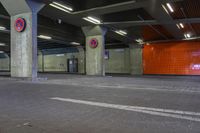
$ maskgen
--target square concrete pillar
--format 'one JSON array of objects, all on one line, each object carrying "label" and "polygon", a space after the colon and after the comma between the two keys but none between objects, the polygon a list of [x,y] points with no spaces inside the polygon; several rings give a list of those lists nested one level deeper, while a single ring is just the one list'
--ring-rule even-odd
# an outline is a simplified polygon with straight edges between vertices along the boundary
[{"label": "square concrete pillar", "polygon": [[77,48],[79,52],[79,57],[78,58],[79,60],[78,63],[79,61],[78,66],[78,72],[81,74],[85,74],[85,51],[83,47],[81,46],[77,47]]},{"label": "square concrete pillar", "polygon": [[[105,39],[106,29],[103,28],[99,26],[90,26],[88,27],[83,27],[82,29],[85,34],[86,38],[86,74],[89,75],[95,75],[104,76],[105,74],[105,63],[104,59],[105,51]],[[91,46],[93,42],[93,44],[97,43],[97,46]]]},{"label": "square concrete pillar", "polygon": [[[24,14],[20,14],[13,16],[11,16],[11,76],[14,77],[29,77],[33,78],[37,77],[37,29],[37,14],[29,13],[22,13]],[[21,18],[25,19],[26,23],[26,29],[22,32],[17,32],[15,29],[14,25],[17,18]]]},{"label": "square concrete pillar", "polygon": [[143,60],[142,62],[143,58],[143,52],[142,47],[134,44],[130,44],[129,46],[130,50],[130,67],[131,75],[143,75]]},{"label": "square concrete pillar", "polygon": [[[40,9],[44,6],[44,4],[31,0],[19,0],[15,1],[11,0],[0,0],[2,4],[11,16],[11,46],[11,76],[14,77],[20,77],[33,78],[33,79],[37,77],[37,25],[37,14]],[[20,24],[22,28],[24,26],[23,30],[20,30]],[[20,20],[21,21],[17,21],[15,20]],[[18,3],[13,3],[16,2]]]}]

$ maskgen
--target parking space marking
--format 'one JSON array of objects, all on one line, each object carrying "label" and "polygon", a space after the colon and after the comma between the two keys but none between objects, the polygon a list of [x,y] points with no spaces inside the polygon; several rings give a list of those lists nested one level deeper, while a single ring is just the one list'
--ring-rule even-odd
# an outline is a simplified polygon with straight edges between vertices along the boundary
[{"label": "parking space marking", "polygon": [[97,102],[81,100],[73,99],[64,98],[56,97],[52,97],[51,100],[55,100],[60,101],[74,103],[78,104],[82,104],[86,105],[95,106],[107,108],[123,110],[127,111],[131,111],[135,112],[148,114],[153,115],[159,116],[168,117],[179,119],[182,119],[192,121],[200,122],[200,112],[193,112],[187,111],[173,110],[169,109],[151,108],[147,107],[131,106],[125,105],[113,104]]}]

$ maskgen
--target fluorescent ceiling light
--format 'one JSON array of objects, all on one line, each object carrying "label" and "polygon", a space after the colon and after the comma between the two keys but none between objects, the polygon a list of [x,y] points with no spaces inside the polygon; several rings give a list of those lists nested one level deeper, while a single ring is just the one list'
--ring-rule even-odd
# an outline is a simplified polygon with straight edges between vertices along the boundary
[{"label": "fluorescent ceiling light", "polygon": [[49,40],[53,39],[51,38],[53,37],[43,35],[39,35],[38,38]]},{"label": "fluorescent ceiling light", "polygon": [[134,40],[140,44],[144,44],[144,43],[143,39],[139,38],[139,39]]},{"label": "fluorescent ceiling light", "polygon": [[6,44],[4,43],[0,43],[0,46],[6,46]]},{"label": "fluorescent ceiling light", "polygon": [[117,30],[114,32],[123,36],[127,35],[127,32],[122,30]]},{"label": "fluorescent ceiling light", "polygon": [[169,13],[167,9],[164,5],[162,5],[163,9],[167,12],[168,15]]},{"label": "fluorescent ceiling light", "polygon": [[101,20],[98,19],[90,16],[83,18],[85,20],[95,24],[101,24]]},{"label": "fluorescent ceiling light", "polygon": [[187,38],[187,36],[188,35],[184,34],[185,38]]},{"label": "fluorescent ceiling light", "polygon": [[69,43],[72,45],[80,45],[80,43],[74,42]]},{"label": "fluorescent ceiling light", "polygon": [[177,24],[176,25],[179,29],[183,28],[182,29],[184,28],[184,24],[182,23]]},{"label": "fluorescent ceiling light", "polygon": [[176,25],[178,28],[179,30],[180,28],[179,24],[176,24]]},{"label": "fluorescent ceiling light", "polygon": [[54,2],[49,5],[51,6],[58,9],[68,13],[72,12],[73,10],[70,6],[66,6],[56,2]]},{"label": "fluorescent ceiling light", "polygon": [[98,19],[93,17],[88,16],[90,17],[87,18],[97,23],[101,23],[102,22]]},{"label": "fluorescent ceiling light", "polygon": [[0,26],[0,30],[6,30],[6,27]]},{"label": "fluorescent ceiling light", "polygon": [[60,7],[53,4],[50,4],[50,6],[51,6],[58,9],[68,13],[69,13],[71,12]]},{"label": "fluorescent ceiling light", "polygon": [[58,54],[55,56],[60,57],[65,56],[65,54]]},{"label": "fluorescent ceiling light", "polygon": [[187,38],[190,38],[192,36],[189,34],[190,33],[186,34]]},{"label": "fluorescent ceiling light", "polygon": [[72,7],[60,4],[61,3],[53,2],[53,4],[61,7],[67,10],[72,11],[73,11]]},{"label": "fluorescent ceiling light", "polygon": [[173,12],[174,12],[174,10],[170,4],[168,3],[166,4],[170,11]]},{"label": "fluorescent ceiling light", "polygon": [[1,54],[5,52],[4,51],[0,51]]},{"label": "fluorescent ceiling light", "polygon": [[187,33],[188,34],[184,34],[185,38],[188,39],[186,38],[191,38],[191,34]]},{"label": "fluorescent ceiling light", "polygon": [[183,40],[193,40],[200,39],[200,37],[194,37],[190,38],[182,39]]},{"label": "fluorescent ceiling light", "polygon": [[182,23],[178,24],[182,27],[180,28],[184,28],[184,25]]}]

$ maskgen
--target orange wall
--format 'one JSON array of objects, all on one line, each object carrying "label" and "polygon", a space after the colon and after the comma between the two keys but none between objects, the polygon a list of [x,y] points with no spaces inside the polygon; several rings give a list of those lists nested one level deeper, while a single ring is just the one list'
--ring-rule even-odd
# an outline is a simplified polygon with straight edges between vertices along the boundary
[{"label": "orange wall", "polygon": [[143,64],[144,74],[161,74],[190,75],[200,75],[200,41],[183,41],[181,42],[172,42],[168,43],[156,44],[145,45],[144,49],[143,50]]}]

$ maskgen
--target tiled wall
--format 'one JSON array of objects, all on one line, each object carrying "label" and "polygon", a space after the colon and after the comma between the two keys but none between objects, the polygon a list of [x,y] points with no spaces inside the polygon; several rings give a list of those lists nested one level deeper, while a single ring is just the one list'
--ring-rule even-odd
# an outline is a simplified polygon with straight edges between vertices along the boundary
[{"label": "tiled wall", "polygon": [[163,74],[182,75],[200,75],[200,41],[183,41],[181,42],[172,42],[168,43],[156,44],[145,45],[144,49],[143,50],[143,64],[144,74]]}]

